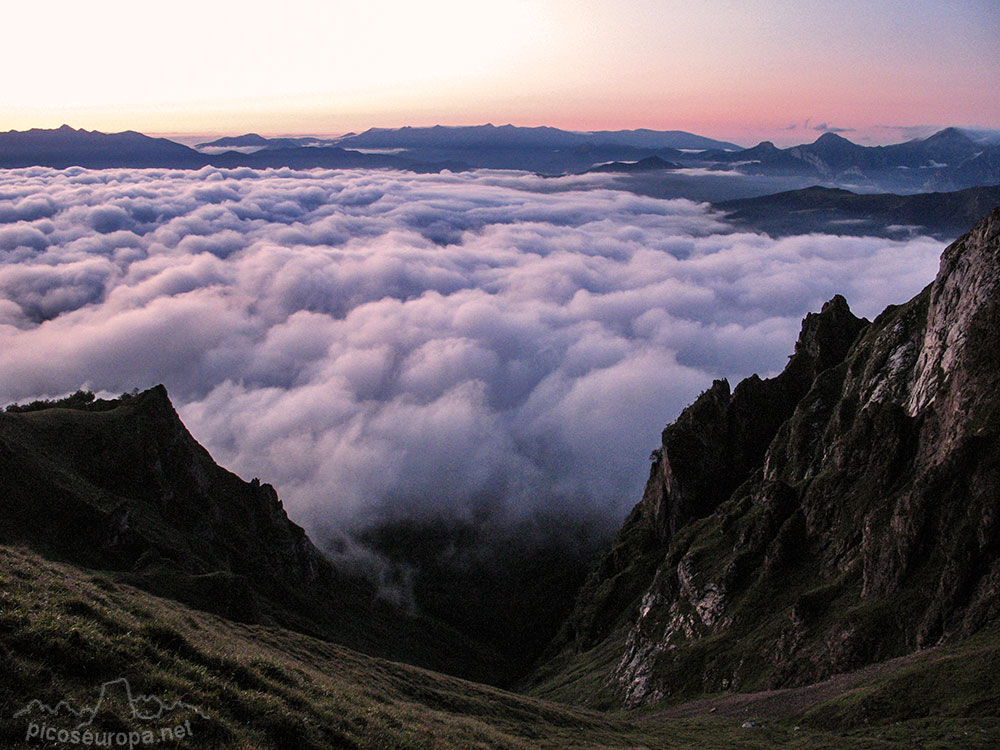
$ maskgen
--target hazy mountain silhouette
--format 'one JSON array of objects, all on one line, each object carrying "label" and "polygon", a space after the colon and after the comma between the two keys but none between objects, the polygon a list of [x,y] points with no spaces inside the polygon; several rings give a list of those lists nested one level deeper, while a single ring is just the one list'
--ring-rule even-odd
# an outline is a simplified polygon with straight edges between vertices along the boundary
[{"label": "hazy mountain silhouette", "polygon": [[568,131],[546,126],[537,127],[497,126],[487,124],[476,126],[461,126],[405,127],[393,129],[372,128],[359,134],[343,137],[337,141],[339,145],[357,148],[482,148],[486,147],[553,148],[568,148],[585,145],[611,145],[647,149],[740,149],[735,144],[711,139],[682,131],[631,130],[582,132]]},{"label": "hazy mountain silhouette", "polygon": [[460,161],[471,167],[526,170],[551,175],[582,172],[600,163],[636,161],[655,155],[667,161],[683,157],[682,149],[738,149],[736,145],[681,131],[660,131],[644,130],[577,132],[548,127],[497,126],[488,124],[468,127],[435,126],[431,127],[373,128],[361,133],[340,138],[336,144],[348,148],[391,149],[408,158],[421,161]]},{"label": "hazy mountain silhouette", "polygon": [[625,173],[648,172],[680,168],[679,164],[665,160],[657,156],[652,156],[632,162],[624,162],[618,161],[597,165],[583,173]]},{"label": "hazy mountain silhouette", "polygon": [[211,148],[249,148],[254,147],[262,149],[295,148],[293,147],[334,145],[337,139],[331,139],[312,137],[289,137],[267,138],[255,133],[250,133],[239,136],[222,137],[213,141],[196,144],[196,149]]},{"label": "hazy mountain silhouette", "polygon": [[859,194],[847,190],[817,186],[758,197],[715,203],[714,207],[726,213],[726,220],[740,227],[749,227],[778,237],[815,232],[869,236],[901,237],[910,234],[925,234],[941,239],[953,239],[993,206],[1000,204],[1000,184],[942,193],[898,194]]},{"label": "hazy mountain silhouette", "polygon": [[[908,193],[947,190],[1000,183],[1000,145],[990,133],[947,128],[927,138],[889,146],[862,147],[835,133],[825,133],[814,142],[780,150],[768,141],[747,149],[680,131],[631,130],[578,133],[550,127],[483,126],[374,129],[333,139],[299,138],[267,138],[251,133],[200,144],[205,148],[260,149],[248,154],[237,150],[208,154],[162,138],[153,138],[131,131],[109,134],[70,128],[0,132],[0,168],[39,166],[53,167],[198,169],[205,166],[267,168],[380,168],[429,172],[483,168],[526,170],[553,176],[597,170],[642,175],[663,167],[655,159],[682,167],[698,166],[719,172],[773,178],[811,179],[833,186]],[[657,194],[647,186],[642,192]]]},{"label": "hazy mountain silhouette", "polygon": [[[163,138],[153,138],[131,131],[108,134],[95,131],[77,130],[65,125],[55,130],[8,131],[0,134],[0,168],[15,168],[33,166],[46,166],[60,169],[75,166],[90,168],[148,168],[197,169],[205,166],[267,168],[381,168],[436,172],[445,169],[459,170],[465,168],[464,164],[453,162],[428,163],[386,154],[367,154],[336,147],[298,146],[271,148],[252,153],[230,151],[219,154],[207,154]],[[260,145],[255,136],[246,140],[251,145]]]},{"label": "hazy mountain silhouette", "polygon": [[185,146],[163,138],[153,138],[134,131],[107,134],[96,131],[78,130],[64,125],[54,130],[36,129],[0,133],[0,168],[14,168],[34,166],[47,166],[61,169],[76,166],[91,168],[147,168],[152,167],[199,168],[205,165],[205,158],[196,151]]}]

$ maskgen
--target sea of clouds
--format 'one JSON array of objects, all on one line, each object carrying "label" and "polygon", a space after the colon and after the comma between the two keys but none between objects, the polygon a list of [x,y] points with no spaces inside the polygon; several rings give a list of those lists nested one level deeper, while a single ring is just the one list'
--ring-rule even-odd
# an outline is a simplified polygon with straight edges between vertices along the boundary
[{"label": "sea of clouds", "polygon": [[643,197],[617,190],[607,176],[554,179],[500,172],[429,175],[379,171],[204,170],[54,170],[38,168],[0,172],[0,404],[60,395],[82,387],[113,394],[164,382],[187,426],[224,467],[275,484],[294,518],[310,527],[423,514],[466,517],[485,511],[512,516],[536,511],[593,513],[616,524],[638,498],[660,430],[714,378],[775,374],[790,354],[803,315],[839,292],[867,317],[912,296],[934,277],[942,244],[922,236],[905,241],[814,235],[778,239],[735,231],[705,204]]}]

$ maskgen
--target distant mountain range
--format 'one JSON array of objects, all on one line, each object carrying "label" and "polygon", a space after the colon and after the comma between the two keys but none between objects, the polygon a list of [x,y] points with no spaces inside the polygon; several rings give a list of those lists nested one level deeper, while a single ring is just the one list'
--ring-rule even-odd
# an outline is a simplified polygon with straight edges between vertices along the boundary
[{"label": "distant mountain range", "polygon": [[903,192],[953,191],[976,186],[1000,184],[1000,133],[947,128],[926,138],[888,146],[862,146],[829,132],[812,143],[782,149],[767,141],[747,149],[682,131],[627,130],[580,133],[548,127],[483,126],[374,129],[337,138],[268,138],[252,133],[199,144],[199,149],[132,131],[110,134],[70,128],[0,132],[0,169],[33,166],[107,168],[140,168],[145,167],[195,169],[205,166],[267,168],[382,168],[429,172],[483,168],[523,170],[551,176],[597,171],[647,178],[650,171],[696,167],[722,176],[804,180],[865,192]]},{"label": "distant mountain range", "polygon": [[680,131],[631,130],[578,133],[547,127],[483,126],[382,129],[378,128],[333,139],[313,138],[267,138],[253,133],[201,143],[195,148],[130,131],[110,134],[74,129],[65,125],[55,130],[10,131],[0,134],[0,169],[32,166],[106,168],[200,168],[205,166],[267,168],[384,168],[426,172],[488,168],[525,170],[554,175],[583,171],[602,163],[639,161],[653,156],[672,161],[685,156],[681,149],[711,149],[723,154],[739,146]]},{"label": "distant mountain range", "polygon": [[699,160],[719,166],[728,165],[744,174],[804,174],[844,186],[870,187],[881,186],[910,188],[916,190],[955,190],[976,185],[1000,184],[1000,144],[990,142],[981,135],[975,137],[958,128],[947,128],[928,137],[894,145],[869,147],[858,145],[836,134],[826,133],[812,143],[781,150],[768,141],[742,151],[707,151],[699,154]]},{"label": "distant mountain range", "polygon": [[512,125],[487,125],[464,127],[437,126],[424,128],[405,127],[396,129],[373,128],[361,133],[344,136],[331,143],[344,148],[390,152],[398,156],[421,161],[445,161],[460,162],[472,168],[515,169],[555,175],[584,171],[598,164],[634,162],[653,156],[667,160],[683,157],[683,150],[739,150],[737,145],[681,131],[626,130],[618,131],[575,132],[549,127],[516,127]]},{"label": "distant mountain range", "polygon": [[487,124],[478,126],[449,126],[386,128],[372,128],[359,134],[351,133],[335,138],[302,137],[290,138],[268,138],[252,133],[199,144],[195,148],[242,147],[281,148],[299,145],[336,145],[355,149],[488,148],[514,148],[525,149],[570,148],[587,145],[611,145],[650,149],[740,150],[741,146],[682,131],[658,131],[649,129],[583,132],[569,131],[551,127],[519,127],[511,125],[496,126]]},{"label": "distant mountain range", "polygon": [[205,154],[181,144],[162,138],[154,138],[132,131],[109,134],[63,126],[54,130],[37,129],[0,133],[0,168],[20,168],[34,166],[46,166],[60,169],[76,166],[95,169],[114,168],[145,168],[198,169],[206,166],[266,168],[385,168],[418,171],[436,171],[468,168],[463,164],[441,163],[425,163],[386,154],[368,154],[332,146],[282,146],[252,153],[229,151],[219,154]]},{"label": "distant mountain range", "polygon": [[35,129],[0,133],[0,168],[18,168],[34,166],[46,166],[60,169],[76,166],[99,169],[108,168],[141,168],[164,167],[188,169],[205,166],[205,158],[195,150],[164,138],[153,138],[134,131],[107,134],[96,131],[78,130],[66,125],[56,129]]},{"label": "distant mountain range", "polygon": [[250,133],[239,136],[232,136],[222,137],[213,141],[197,144],[195,149],[248,148],[268,149],[289,148],[307,146],[319,146],[332,145],[335,140],[315,137],[289,137],[267,138],[255,133]]},{"label": "distant mountain range", "polygon": [[736,144],[715,140],[683,131],[628,130],[583,132],[568,131],[551,127],[519,127],[511,125],[496,126],[487,124],[479,126],[459,127],[436,126],[430,127],[404,127],[396,129],[372,128],[360,134],[351,134],[336,140],[337,145],[355,148],[514,148],[526,149],[549,148],[571,148],[588,145],[611,145],[647,149],[707,149],[740,150]]}]

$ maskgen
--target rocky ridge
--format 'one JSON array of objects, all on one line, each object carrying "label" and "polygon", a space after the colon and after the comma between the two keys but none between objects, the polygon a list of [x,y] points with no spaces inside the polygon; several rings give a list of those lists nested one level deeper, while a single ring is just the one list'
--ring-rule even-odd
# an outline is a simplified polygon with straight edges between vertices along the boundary
[{"label": "rocky ridge", "polygon": [[698,693],[796,686],[974,633],[1000,616],[1000,445],[997,424],[1000,395],[1000,207],[945,251],[936,280],[907,304],[888,308],[870,324],[853,316],[840,296],[806,319],[794,353],[782,375],[771,379],[748,378],[732,390],[719,380],[664,431],[644,494],[613,545],[584,587],[561,637],[562,654],[540,672],[541,692],[560,695],[573,678],[551,680],[553,673],[600,653],[615,655],[605,666],[604,691],[593,702],[637,704]]},{"label": "rocky ridge", "polygon": [[180,421],[162,385],[114,400],[96,400],[81,393],[59,402],[10,407],[0,416],[0,544],[26,546],[49,558],[112,573],[115,580],[239,622],[276,625],[323,638],[369,653],[486,681],[496,680],[501,672],[496,654],[440,622],[412,613],[380,597],[374,583],[346,565],[335,566],[288,517],[273,487],[256,479],[247,482],[216,464]]}]

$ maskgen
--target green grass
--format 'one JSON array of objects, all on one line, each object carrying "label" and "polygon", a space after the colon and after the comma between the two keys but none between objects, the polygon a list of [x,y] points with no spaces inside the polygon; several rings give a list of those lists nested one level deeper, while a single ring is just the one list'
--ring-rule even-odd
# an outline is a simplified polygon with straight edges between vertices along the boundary
[{"label": "green grass", "polygon": [[[985,636],[973,642],[968,653],[958,650],[890,676],[817,708],[804,718],[761,718],[762,726],[743,730],[741,717],[704,714],[696,718],[664,719],[649,709],[643,713],[603,713],[523,696],[369,656],[281,628],[230,621],[113,581],[104,575],[49,561],[21,548],[0,548],[0,747],[44,747],[24,740],[27,724],[11,715],[33,698],[52,704],[65,697],[82,706],[93,699],[102,682],[126,676],[136,691],[198,706],[209,718],[193,717],[194,736],[176,745],[197,748],[360,748],[772,748],[912,747],[913,737],[923,738],[924,747],[991,747],[1000,741],[1000,725],[989,705],[970,700],[1000,663],[1000,649]],[[914,704],[920,711],[941,712],[939,719],[911,718],[903,709],[912,696],[934,692],[935,675],[946,675],[955,692],[952,698]],[[884,705],[879,699],[901,691],[902,699],[878,727],[866,726],[863,719]],[[973,663],[983,664],[978,673],[969,669]]]},{"label": "green grass", "polygon": [[936,649],[902,668],[873,679],[859,689],[827,702],[806,714],[802,720],[814,727],[861,727],[905,720],[915,717],[997,717],[1000,713],[1000,638],[996,632],[983,632],[958,645]]}]

